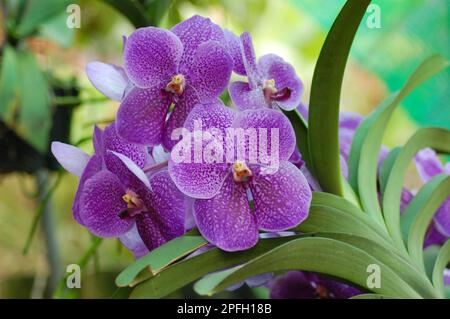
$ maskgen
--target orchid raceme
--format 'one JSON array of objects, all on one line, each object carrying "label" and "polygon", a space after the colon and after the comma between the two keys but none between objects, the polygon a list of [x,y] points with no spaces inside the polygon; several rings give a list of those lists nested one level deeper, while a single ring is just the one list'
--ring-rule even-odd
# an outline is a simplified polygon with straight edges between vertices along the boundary
[{"label": "orchid raceme", "polygon": [[[443,164],[437,154],[450,153],[450,131],[443,128],[421,128],[404,146],[390,149],[383,145],[382,136],[396,106],[416,87],[446,67],[449,63],[439,56],[433,56],[420,65],[399,91],[390,97],[365,118],[359,114],[340,111],[340,89],[350,46],[370,0],[348,0],[327,36],[315,69],[310,103],[302,102],[303,84],[294,67],[277,55],[267,53],[257,60],[250,33],[244,31],[240,37],[201,16],[194,16],[168,30],[152,26],[137,29],[124,40],[123,68],[94,61],[87,66],[88,76],[95,87],[107,97],[120,102],[115,122],[102,130],[96,126],[93,136],[94,154],[89,156],[78,148],[57,142],[52,143],[52,152],[63,167],[80,178],[73,206],[74,218],[96,236],[117,238],[139,258],[116,278],[117,286],[136,286],[130,297],[163,297],[195,281],[194,290],[201,295],[209,295],[247,283],[269,287],[272,298],[444,298],[450,259],[450,179],[449,164]],[[406,168],[413,159],[425,186],[418,190],[408,189],[404,184]],[[375,284],[369,284],[370,269],[377,270]],[[242,77],[236,81],[233,72]],[[228,91],[231,103],[224,97]]]}]

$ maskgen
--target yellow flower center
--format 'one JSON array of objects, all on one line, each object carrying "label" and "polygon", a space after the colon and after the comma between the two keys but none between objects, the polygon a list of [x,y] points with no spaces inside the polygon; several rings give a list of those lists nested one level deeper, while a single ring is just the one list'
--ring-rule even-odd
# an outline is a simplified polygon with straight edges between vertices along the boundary
[{"label": "yellow flower center", "polygon": [[265,80],[263,85],[263,89],[266,90],[271,91],[269,92],[274,93],[276,92],[275,81],[274,79],[268,79],[270,80]]},{"label": "yellow flower center", "polygon": [[180,95],[184,92],[185,86],[185,79],[183,75],[181,74],[176,74],[178,75],[174,75],[169,83],[168,83],[166,87],[166,91],[175,94]]},{"label": "yellow flower center", "polygon": [[248,180],[248,178],[252,176],[252,172],[248,167],[244,161],[235,161],[233,164],[232,169],[233,173],[233,177],[236,182],[244,182]]},{"label": "yellow flower center", "polygon": [[130,209],[142,209],[143,205],[143,204],[139,197],[136,193],[131,190],[127,190],[125,194],[122,197],[122,198],[127,205],[127,208]]}]

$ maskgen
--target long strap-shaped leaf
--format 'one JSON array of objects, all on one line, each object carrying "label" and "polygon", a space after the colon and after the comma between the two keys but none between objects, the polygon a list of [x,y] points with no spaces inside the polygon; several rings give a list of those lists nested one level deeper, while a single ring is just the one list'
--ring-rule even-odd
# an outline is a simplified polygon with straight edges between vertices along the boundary
[{"label": "long strap-shaped leaf", "polygon": [[442,247],[439,254],[434,267],[432,276],[433,284],[439,294],[443,297],[444,295],[444,276],[443,274],[446,267],[450,262],[450,240],[447,240],[447,241]]},{"label": "long strap-shaped leaf", "polygon": [[400,213],[399,211],[401,199],[401,195],[407,168],[416,153],[420,150],[426,147],[430,147],[442,152],[450,153],[450,130],[439,128],[424,128],[419,130],[415,133],[401,150],[396,159],[392,167],[386,186],[383,199],[383,209],[384,217],[388,230],[397,246],[402,249],[404,248],[400,226]]},{"label": "long strap-shaped leaf", "polygon": [[381,287],[368,289],[380,294],[392,295],[404,298],[418,298],[422,297],[393,271],[379,260],[360,249],[340,241],[326,238],[300,238],[282,245],[259,257],[254,259],[243,265],[227,271],[208,276],[196,283],[195,290],[201,295],[211,295],[224,289],[251,276],[269,272],[298,269],[308,271],[313,271],[326,274],[349,281],[362,287],[367,287],[367,281],[368,273],[366,272],[368,265],[375,264],[379,266],[381,271]]},{"label": "long strap-shaped leaf", "polygon": [[387,182],[393,166],[397,157],[401,150],[401,147],[395,147],[390,151],[388,155],[384,160],[381,166],[379,176],[380,190],[382,195],[384,194]]},{"label": "long strap-shaped leaf", "polygon": [[340,95],[343,76],[351,45],[359,25],[371,0],[348,0],[339,14],[328,34],[319,56],[314,72],[309,107],[309,117],[308,121],[309,129],[308,137],[312,163],[314,167],[312,170],[324,190],[338,195],[344,195],[344,191],[340,169],[338,128],[339,122],[339,111]]},{"label": "long strap-shaped leaf", "polygon": [[[319,192],[314,192],[311,205],[323,208],[322,210],[326,210],[330,209],[334,212],[339,209],[341,219],[338,223],[344,228],[340,230],[334,226],[335,222],[325,223],[321,223],[320,227],[325,227],[321,229],[310,230],[312,231],[334,231],[345,232],[345,229],[349,227],[343,225],[346,223],[353,223],[354,227],[358,227],[354,222],[356,218],[358,225],[364,224],[363,230],[369,227],[372,231],[365,233],[368,235],[374,233],[378,235],[378,238],[386,239],[388,235],[386,231],[377,224],[358,207],[349,201],[341,197],[329,193]],[[307,226],[305,227],[313,226],[310,224],[317,224],[315,214],[310,213],[307,220],[297,228],[306,233],[306,230],[302,227]],[[334,218],[331,216],[324,216],[324,218]],[[329,229],[329,227],[336,228],[333,230]],[[306,222],[306,225],[303,224]]]},{"label": "long strap-shaped leaf", "polygon": [[361,203],[365,210],[383,225],[383,220],[377,194],[377,163],[382,141],[383,133],[397,105],[418,86],[448,66],[448,62],[441,56],[435,55],[424,61],[414,72],[400,91],[392,95],[379,106],[375,110],[372,114],[368,116],[356,131],[352,144],[349,160],[349,182],[360,197]]},{"label": "long strap-shaped leaf", "polygon": [[212,272],[231,267],[244,263],[273,249],[297,237],[285,237],[281,238],[261,239],[256,246],[243,252],[226,253],[217,248],[213,248],[196,256],[185,259],[167,268],[153,277],[137,286],[130,295],[131,298],[161,298],[182,287]]},{"label": "long strap-shaped leaf", "polygon": [[309,170],[315,175],[313,170],[314,168],[311,162],[309,151],[308,136],[308,129],[307,125],[305,121],[297,110],[291,111],[282,111],[288,118],[293,126],[296,137],[296,142],[303,159],[305,162]]},{"label": "long strap-shaped leaf", "polygon": [[450,194],[450,176],[446,175],[445,178],[441,179],[433,192],[428,199],[424,201],[419,209],[419,211],[410,228],[408,239],[408,251],[411,256],[424,271],[425,269],[423,254],[423,246],[426,233],[434,215],[437,210]]},{"label": "long strap-shaped leaf", "polygon": [[447,177],[447,175],[445,174],[440,174],[433,177],[429,182],[425,184],[413,198],[404,211],[400,221],[401,225],[402,237],[405,243],[407,243],[411,228],[411,226],[419,213],[433,195],[433,193],[437,190]]},{"label": "long strap-shaped leaf", "polygon": [[155,273],[159,271],[160,269],[185,256],[207,243],[201,236],[189,236],[185,235],[174,239],[150,252],[150,253],[130,265],[121,272],[116,279],[116,286],[123,287],[132,285],[139,273],[148,267]]}]

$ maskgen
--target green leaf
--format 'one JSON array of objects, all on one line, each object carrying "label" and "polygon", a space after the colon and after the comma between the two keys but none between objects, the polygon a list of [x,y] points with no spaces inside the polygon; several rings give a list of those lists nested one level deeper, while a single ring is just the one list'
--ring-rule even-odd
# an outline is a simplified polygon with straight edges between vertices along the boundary
[{"label": "green leaf", "polygon": [[297,269],[322,273],[351,282],[365,288],[368,275],[366,271],[369,265],[376,264],[380,266],[381,274],[381,287],[371,289],[376,293],[397,296],[403,298],[420,298],[421,296],[416,292],[403,280],[387,266],[377,259],[360,249],[340,241],[327,238],[306,238],[297,239],[275,248],[259,257],[255,258],[239,267],[208,276],[196,283],[195,290],[202,295],[211,295],[247,278],[256,275],[269,272]]},{"label": "green leaf", "polygon": [[435,188],[432,194],[422,202],[418,212],[409,230],[408,243],[408,251],[414,261],[425,271],[425,268],[423,254],[423,248],[425,236],[429,226],[435,213],[450,194],[450,176],[442,174],[445,176],[443,177],[438,175],[433,178],[431,182],[439,179],[439,183]]},{"label": "green leaf", "polygon": [[419,85],[448,66],[448,62],[441,56],[435,55],[424,61],[415,71],[410,77],[402,89],[389,97],[368,116],[358,128],[353,139],[349,160],[349,181],[355,191],[359,195],[363,208],[381,224],[384,224],[377,194],[377,163],[381,146],[384,131],[397,105]]},{"label": "green leaf", "polygon": [[23,16],[15,33],[18,38],[22,38],[27,36],[36,31],[39,26],[46,21],[56,15],[60,13],[65,12],[66,7],[74,1],[71,0],[27,0],[25,10]]},{"label": "green leaf", "polygon": [[407,242],[411,227],[415,219],[433,195],[433,194],[440,186],[447,176],[446,174],[440,174],[433,177],[429,182],[425,184],[413,198],[409,204],[408,204],[403,213],[400,220],[403,239],[405,243]]},{"label": "green leaf", "polygon": [[313,77],[309,107],[309,132],[308,136],[311,161],[314,167],[312,171],[316,174],[317,179],[323,190],[339,195],[344,195],[340,168],[339,145],[338,131],[339,127],[339,106],[342,81],[351,45],[359,25],[371,0],[348,0],[339,14],[328,34],[319,56],[315,69]]},{"label": "green leaf", "polygon": [[444,271],[446,267],[450,262],[450,240],[447,241],[442,247],[438,256],[434,267],[432,276],[433,284],[436,289],[441,296],[444,297]]},{"label": "green leaf", "polygon": [[432,280],[432,275],[435,263],[439,254],[441,247],[442,246],[436,245],[431,245],[424,249],[424,258],[425,270],[427,275],[430,280]]},{"label": "green leaf", "polygon": [[62,47],[67,48],[71,46],[75,37],[75,29],[71,28],[68,28],[66,24],[68,15],[65,11],[59,14],[44,22],[41,26],[39,32],[39,36],[42,36],[56,42]]},{"label": "green leaf", "polygon": [[407,168],[416,153],[420,150],[426,147],[430,147],[442,152],[450,153],[450,131],[445,129],[437,128],[422,128],[415,133],[401,150],[396,159],[393,165],[386,185],[386,189],[382,200],[383,204],[383,213],[387,228],[397,246],[404,249],[404,245],[401,233],[400,224],[400,209],[401,195]]},{"label": "green leaf", "polygon": [[302,158],[305,162],[309,170],[314,174],[309,152],[308,135],[308,127],[305,120],[303,118],[300,113],[296,110],[291,111],[287,111],[283,110],[283,113],[287,116],[291,123],[295,131],[297,147],[302,155]]},{"label": "green leaf", "polygon": [[401,147],[395,147],[390,151],[388,155],[384,160],[381,166],[379,177],[380,189],[382,195],[384,194],[388,178],[391,172],[392,168],[393,165],[397,157],[401,150]]},{"label": "green leaf", "polygon": [[14,111],[17,107],[19,101],[18,98],[18,65],[16,52],[13,48],[8,45],[6,45],[3,50],[3,54],[1,63],[0,78],[0,118],[11,127],[14,119]]},{"label": "green leaf", "polygon": [[155,274],[168,265],[194,251],[207,243],[201,236],[186,236],[176,238],[157,248],[127,267],[120,273],[116,279],[116,286],[123,287],[132,285],[136,277],[141,272],[148,267],[149,267],[152,273]]},{"label": "green leaf", "polygon": [[51,116],[50,99],[49,95],[50,91],[49,85],[46,78],[40,69],[33,55],[29,52],[25,50],[18,51],[19,74],[20,92],[20,107],[17,125],[15,128],[16,133],[24,139],[39,151],[43,153],[47,150],[49,131],[51,127]]},{"label": "green leaf", "polygon": [[381,241],[388,245],[391,245],[387,232],[376,223],[366,214],[350,202],[343,198],[332,194],[319,192],[314,192],[310,212],[308,217],[304,222],[294,229],[303,232],[345,232],[363,236],[377,241]]},{"label": "green leaf", "polygon": [[278,246],[298,237],[293,236],[291,237],[261,239],[256,246],[248,250],[239,252],[225,252],[217,248],[213,248],[193,257],[187,258],[175,264],[168,267],[148,280],[138,285],[133,291],[130,298],[160,298],[165,296],[176,290],[177,290],[209,273],[238,265],[248,261]]},{"label": "green leaf", "polygon": [[141,3],[136,0],[104,0],[104,2],[108,4],[114,8],[119,12],[128,18],[129,21],[137,28],[149,26],[154,25],[152,21],[147,17],[145,13],[146,11],[144,7]]}]

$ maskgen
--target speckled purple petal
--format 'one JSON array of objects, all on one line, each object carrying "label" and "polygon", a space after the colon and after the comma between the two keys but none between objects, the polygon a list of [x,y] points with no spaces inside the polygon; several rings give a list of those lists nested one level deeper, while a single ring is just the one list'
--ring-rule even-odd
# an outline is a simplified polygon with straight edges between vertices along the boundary
[{"label": "speckled purple petal", "polygon": [[141,144],[136,144],[128,142],[117,134],[115,125],[114,123],[105,128],[104,135],[103,150],[106,167],[112,172],[119,176],[120,175],[118,171],[123,167],[122,162],[118,157],[110,153],[111,151],[119,153],[125,156],[131,160],[135,165],[142,169],[146,166],[150,159],[150,156],[147,150],[147,147]]},{"label": "speckled purple petal", "polygon": [[172,179],[180,191],[190,197],[207,199],[215,196],[220,190],[227,176],[230,172],[228,163],[214,163],[210,164],[204,163],[177,163],[170,159],[168,166],[169,172]]},{"label": "speckled purple petal", "polygon": [[129,36],[126,42],[124,53],[124,67],[131,81],[137,86],[143,88],[153,87],[162,83],[167,84],[172,76],[177,73],[181,57],[183,53],[183,46],[179,38],[174,34],[171,31],[153,27],[139,28]]},{"label": "speckled purple petal", "polygon": [[75,196],[72,208],[74,219],[79,223],[84,225],[83,221],[82,221],[79,213],[80,211],[79,204],[81,195],[85,182],[90,178],[102,170],[103,166],[103,160],[101,155],[94,154],[91,158],[87,164],[79,181],[78,187]]},{"label": "speckled purple petal", "polygon": [[254,246],[258,240],[258,230],[256,224],[255,218],[250,209],[246,193],[242,186],[234,182],[231,175],[224,183],[220,192],[214,197],[210,199],[197,199],[194,203],[194,215],[198,228],[201,233],[209,242],[226,251],[236,251],[248,249]]},{"label": "speckled purple petal", "polygon": [[80,149],[74,146],[67,144],[59,142],[52,142],[51,147],[51,151],[62,167],[72,174],[76,176],[81,177],[85,168],[87,164],[90,159],[90,156]]},{"label": "speckled purple petal", "polygon": [[246,72],[250,84],[250,88],[256,88],[262,80],[261,75],[258,69],[257,63],[251,36],[249,32],[243,32],[240,38],[241,42],[241,51]]},{"label": "speckled purple petal", "polygon": [[121,182],[115,174],[105,170],[98,173],[86,181],[81,194],[80,203],[80,217],[86,227],[94,234],[101,237],[116,237],[120,236],[129,230],[133,226],[133,221],[129,219],[121,219],[118,215],[128,207],[122,198],[126,191],[123,187]]},{"label": "speckled purple petal", "polygon": [[186,119],[184,127],[190,131],[193,132],[195,128],[195,123],[201,123],[202,125],[201,130],[207,130],[211,128],[216,128],[220,130],[224,133],[227,128],[231,127],[232,124],[236,117],[236,113],[230,108],[225,106],[221,100],[217,99],[208,102],[202,103],[197,104],[192,110]]},{"label": "speckled purple petal", "polygon": [[[113,162],[116,164],[112,166],[111,171],[117,175],[123,184],[129,187],[142,184],[149,188],[150,188],[150,184],[147,176],[142,169],[138,166],[129,158],[122,154],[108,150],[107,155],[115,158],[119,161]],[[137,188],[141,186],[135,187]]]},{"label": "speckled purple petal", "polygon": [[[272,140],[271,129],[278,129],[279,138],[278,142],[278,146],[279,161],[289,159],[293,152],[296,144],[295,133],[290,122],[284,114],[277,110],[266,108],[255,110],[250,110],[239,112],[233,124],[233,128],[243,128],[241,129],[255,128],[259,134],[264,131],[261,131],[261,127],[267,129],[267,149],[265,145],[266,143],[260,140],[258,135],[258,142],[257,147],[258,159],[261,159],[261,150],[266,150],[270,154],[272,147]],[[251,145],[247,145],[247,149],[252,146]]]},{"label": "speckled purple petal", "polygon": [[[196,105],[187,118],[184,127],[192,133],[189,145],[190,149],[190,161],[184,162],[177,161],[177,156],[181,156],[178,152],[188,152],[188,149],[182,149],[181,147],[184,143],[184,141],[173,148],[169,164],[169,171],[173,180],[179,189],[188,196],[196,198],[210,198],[216,195],[219,191],[226,177],[229,173],[229,164],[224,161],[217,163],[206,161],[202,150],[206,150],[206,145],[214,143],[211,138],[203,139],[200,145],[200,153],[194,143],[194,135],[202,132],[195,133],[194,129],[206,131],[210,128],[216,128],[222,131],[222,136],[225,136],[224,130],[230,126],[236,114],[229,108],[225,107],[219,99],[208,103],[200,104]],[[224,144],[219,140],[217,140],[217,146],[223,148]],[[203,127],[195,127],[197,123]]]},{"label": "speckled purple petal", "polygon": [[163,171],[153,174],[150,181],[152,190],[144,200],[150,209],[146,212],[137,216],[137,227],[140,235],[149,250],[154,249],[166,242],[183,234],[185,230],[184,225],[185,212],[186,208],[186,203],[184,195],[178,190],[171,180],[167,171]]},{"label": "speckled purple petal", "polygon": [[226,43],[226,47],[233,61],[233,71],[238,74],[241,75],[246,75],[246,72],[242,56],[241,49],[240,41],[239,37],[229,30],[225,29],[224,30],[224,34]]},{"label": "speckled purple petal", "polygon": [[442,164],[437,155],[435,151],[429,148],[427,148],[418,152],[415,157],[415,161],[416,167],[421,178],[423,182],[427,182],[431,180],[435,175],[443,173],[444,169]]},{"label": "speckled purple petal", "polygon": [[137,229],[136,224],[133,224],[132,228],[127,232],[120,236],[119,238],[123,245],[133,253],[136,259],[138,259],[146,255],[149,251],[145,244],[141,238]]},{"label": "speckled purple petal", "polygon": [[126,88],[129,84],[128,78],[124,70],[120,67],[115,65],[98,62],[90,62],[86,67],[86,73],[89,79],[96,89],[107,97],[113,100],[117,101],[121,101],[124,96]]},{"label": "speckled purple petal", "polygon": [[235,106],[241,111],[251,109],[257,109],[266,107],[267,105],[262,89],[263,88],[258,87],[252,90],[247,82],[236,81],[231,83],[228,89],[230,97]]},{"label": "speckled purple petal", "polygon": [[277,90],[280,90],[287,87],[291,90],[290,96],[288,99],[278,102],[278,105],[285,110],[293,110],[299,105],[303,91],[303,85],[300,79],[296,74],[295,69],[288,63],[278,56],[273,54],[268,54],[261,57],[258,62],[258,67],[261,73],[262,77],[266,80],[272,79],[275,80],[275,86]]},{"label": "speckled purple petal", "polygon": [[160,87],[155,86],[148,89],[144,89],[134,88],[126,97],[118,110],[116,122],[116,128],[119,135],[130,142],[139,144],[156,145],[161,142],[167,111],[171,103],[170,97],[166,94],[162,92]]},{"label": "speckled purple petal", "polygon": [[228,84],[231,75],[233,64],[231,57],[223,45],[216,41],[208,41],[198,46],[192,61],[188,66],[189,70],[187,74],[187,85],[191,85],[194,89],[201,101],[206,101],[212,98],[216,98],[221,94]]},{"label": "speckled purple petal", "polygon": [[308,216],[312,195],[310,188],[306,179],[300,171],[292,164],[286,161],[282,161],[278,170],[275,174],[267,175],[257,169],[253,171],[254,176],[250,184],[250,187],[254,202],[254,208],[257,222],[260,229],[268,231],[283,231],[298,225]]},{"label": "speckled purple petal", "polygon": [[171,137],[173,130],[178,128],[182,128],[187,117],[190,112],[194,107],[194,106],[200,102],[200,100],[197,96],[194,89],[190,87],[186,87],[184,93],[178,100],[175,104],[175,107],[169,115],[169,117],[165,125],[162,138],[162,143],[164,147],[169,152],[173,147],[179,140],[172,140]]},{"label": "speckled purple petal", "polygon": [[205,18],[197,15],[194,16],[176,25],[172,28],[172,32],[176,34],[181,41],[184,49],[180,64],[180,69],[181,73],[185,73],[187,69],[192,62],[197,48],[203,43],[211,40],[223,43],[225,40],[223,31],[218,25],[212,22],[209,18]]}]

